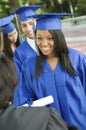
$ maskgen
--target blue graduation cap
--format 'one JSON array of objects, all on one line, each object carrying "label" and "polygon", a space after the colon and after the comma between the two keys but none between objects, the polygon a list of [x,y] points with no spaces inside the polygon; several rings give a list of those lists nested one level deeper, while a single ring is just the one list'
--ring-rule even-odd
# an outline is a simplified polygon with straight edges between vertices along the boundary
[{"label": "blue graduation cap", "polygon": [[14,17],[14,15],[11,15],[0,19],[0,27],[1,27],[5,26],[11,22]]},{"label": "blue graduation cap", "polygon": [[12,22],[10,23],[9,24],[4,27],[7,27],[3,30],[3,34],[6,34],[12,32],[15,28],[14,24]]},{"label": "blue graduation cap", "polygon": [[10,16],[0,19],[0,31],[1,29],[3,33],[6,34],[12,32],[15,28],[12,22],[11,22],[14,17],[14,15],[10,15]]},{"label": "blue graduation cap", "polygon": [[50,14],[39,14],[32,16],[35,18],[37,18],[36,29],[39,30],[61,30],[62,28],[61,16],[62,17],[67,16],[71,16],[74,14],[66,13],[52,13]]},{"label": "blue graduation cap", "polygon": [[34,5],[32,6],[23,6],[18,9],[11,14],[18,14],[19,16],[19,20],[21,21],[25,21],[29,19],[30,19],[32,18],[28,16],[35,15],[35,11],[43,6],[41,5]]}]

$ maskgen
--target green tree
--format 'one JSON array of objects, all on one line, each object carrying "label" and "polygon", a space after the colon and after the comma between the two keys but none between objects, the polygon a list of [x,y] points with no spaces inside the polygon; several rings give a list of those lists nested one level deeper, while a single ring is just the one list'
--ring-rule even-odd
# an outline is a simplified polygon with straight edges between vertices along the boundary
[{"label": "green tree", "polygon": [[86,15],[86,0],[77,0],[77,5],[75,9],[76,9],[76,14],[77,16]]},{"label": "green tree", "polygon": [[8,0],[0,0],[0,18],[7,16],[5,15],[8,14],[9,14],[9,9]]},{"label": "green tree", "polygon": [[37,11],[39,13],[59,13],[57,12],[62,13],[62,12],[65,13],[73,13],[76,15],[74,16],[86,15],[86,0],[0,0],[0,18],[7,16],[13,12],[13,11],[21,6],[28,5],[43,5],[43,8]]}]

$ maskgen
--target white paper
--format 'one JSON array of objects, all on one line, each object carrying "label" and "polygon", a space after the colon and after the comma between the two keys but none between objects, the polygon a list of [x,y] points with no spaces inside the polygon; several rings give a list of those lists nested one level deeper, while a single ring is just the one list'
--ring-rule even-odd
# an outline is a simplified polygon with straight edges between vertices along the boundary
[{"label": "white paper", "polygon": [[[33,101],[32,105],[30,106],[35,107],[40,107],[48,105],[54,102],[53,96],[52,95],[48,95],[50,96],[47,96],[43,98]],[[27,104],[23,104],[22,106],[29,106],[29,104],[25,103]]]},{"label": "white paper", "polygon": [[54,102],[53,95],[52,97],[51,95],[37,100],[35,102],[34,100],[31,106],[33,107],[37,107],[35,106],[39,107],[48,105]]}]

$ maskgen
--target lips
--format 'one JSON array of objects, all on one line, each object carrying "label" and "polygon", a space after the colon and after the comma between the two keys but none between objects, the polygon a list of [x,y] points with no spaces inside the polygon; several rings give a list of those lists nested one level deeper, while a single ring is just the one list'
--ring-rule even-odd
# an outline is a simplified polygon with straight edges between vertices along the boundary
[{"label": "lips", "polygon": [[51,48],[49,47],[41,47],[42,50],[47,51]]},{"label": "lips", "polygon": [[30,35],[31,34],[27,32],[26,35]]},{"label": "lips", "polygon": [[50,47],[44,48],[46,47],[41,47],[42,52],[44,53],[48,53],[50,51]]},{"label": "lips", "polygon": [[27,35],[32,35],[32,32],[31,31],[27,31]]}]

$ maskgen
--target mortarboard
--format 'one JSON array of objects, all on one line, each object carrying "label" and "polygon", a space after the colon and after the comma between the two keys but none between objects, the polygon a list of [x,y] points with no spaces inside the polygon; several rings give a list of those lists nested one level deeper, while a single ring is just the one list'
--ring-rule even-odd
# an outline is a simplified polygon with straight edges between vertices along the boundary
[{"label": "mortarboard", "polygon": [[35,15],[35,11],[43,6],[41,5],[34,5],[32,6],[23,6],[18,9],[11,14],[18,14],[19,16],[19,20],[21,21],[25,21],[29,19],[30,19],[32,18],[28,16]]},{"label": "mortarboard", "polygon": [[14,15],[11,15],[0,19],[0,27],[1,27],[5,26],[11,22],[14,17]]},{"label": "mortarboard", "polygon": [[10,23],[9,24],[4,27],[7,27],[3,30],[3,34],[6,34],[12,32],[15,28],[14,24],[12,22]]},{"label": "mortarboard", "polygon": [[13,15],[0,19],[0,30],[5,34],[12,32],[15,28],[12,22],[11,22],[14,17],[14,15]]},{"label": "mortarboard", "polygon": [[74,14],[66,13],[52,13],[48,14],[39,14],[32,16],[37,19],[36,24],[36,29],[39,30],[61,30],[62,28],[61,16],[62,17],[67,16],[71,16]]},{"label": "mortarboard", "polygon": [[14,15],[11,15],[0,19],[0,35],[1,39],[0,46],[0,50],[3,50],[4,45],[3,38],[3,33],[5,30],[7,25],[11,22],[14,17]]}]

